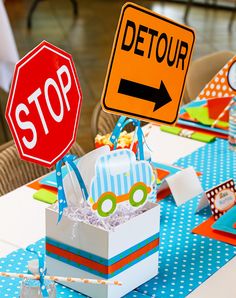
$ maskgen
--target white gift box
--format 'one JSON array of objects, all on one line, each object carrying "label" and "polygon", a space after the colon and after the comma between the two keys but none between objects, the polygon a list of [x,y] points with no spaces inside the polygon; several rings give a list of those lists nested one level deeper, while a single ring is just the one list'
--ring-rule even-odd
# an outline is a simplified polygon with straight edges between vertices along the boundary
[{"label": "white gift box", "polygon": [[148,210],[126,222],[116,227],[111,231],[107,231],[101,228],[80,222],[77,223],[65,216],[64,216],[59,224],[57,224],[58,214],[52,207],[47,208],[46,213],[46,258],[48,274],[62,276],[112,280],[117,280],[122,282],[123,286],[105,285],[99,285],[68,283],[61,283],[68,287],[92,297],[107,298],[112,298],[121,297],[147,281],[158,274],[159,239],[160,219],[160,206],[154,203],[148,202],[146,206]]}]

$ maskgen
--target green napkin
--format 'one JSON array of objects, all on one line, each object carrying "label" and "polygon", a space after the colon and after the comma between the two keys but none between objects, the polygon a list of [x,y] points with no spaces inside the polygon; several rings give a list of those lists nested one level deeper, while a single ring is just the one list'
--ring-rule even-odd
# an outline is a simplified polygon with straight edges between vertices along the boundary
[{"label": "green napkin", "polygon": [[35,193],[33,194],[33,198],[40,201],[50,204],[54,204],[57,200],[57,195],[45,189],[41,189],[39,190]]},{"label": "green napkin", "polygon": [[[215,140],[215,137],[211,135],[205,134],[203,133],[193,132],[189,138],[194,140],[201,141],[207,143],[211,142]],[[177,135],[181,135],[180,134],[183,129],[179,128],[180,127],[170,126],[162,126],[160,127],[161,131],[162,131]],[[190,132],[192,130],[186,130],[185,128],[185,131],[189,131]]]},{"label": "green napkin", "polygon": [[[195,119],[202,124],[210,126],[214,123],[215,120],[214,119],[210,119],[208,113],[208,108],[206,107],[189,107],[191,108],[186,108],[187,113],[189,114],[191,118]],[[229,124],[227,123],[229,122],[219,121],[217,123],[218,128],[220,126],[223,128],[228,128]]]}]

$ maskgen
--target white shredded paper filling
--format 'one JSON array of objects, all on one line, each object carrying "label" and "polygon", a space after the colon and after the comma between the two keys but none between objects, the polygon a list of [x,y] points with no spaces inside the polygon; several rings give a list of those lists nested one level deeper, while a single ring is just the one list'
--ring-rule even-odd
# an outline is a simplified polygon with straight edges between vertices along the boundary
[{"label": "white shredded paper filling", "polygon": [[[82,222],[101,228],[107,231],[113,230],[116,227],[127,222],[133,218],[151,209],[151,205],[146,203],[142,207],[138,208],[133,208],[128,204],[122,204],[118,205],[116,211],[111,215],[105,218],[102,218],[98,216],[97,212],[92,211],[90,206],[85,202],[79,207],[81,208],[70,206],[64,209],[63,213],[63,217],[66,216],[75,223],[74,227],[77,228],[77,223]],[[58,211],[58,205],[56,204],[52,206],[55,211]]]}]

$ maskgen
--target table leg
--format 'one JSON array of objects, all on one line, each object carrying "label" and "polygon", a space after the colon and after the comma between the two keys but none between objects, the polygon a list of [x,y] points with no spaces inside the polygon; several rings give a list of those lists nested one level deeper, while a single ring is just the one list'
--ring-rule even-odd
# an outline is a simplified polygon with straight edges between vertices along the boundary
[{"label": "table leg", "polygon": [[193,0],[188,0],[186,6],[184,17],[184,21],[187,25],[188,21],[188,15],[193,2]]},{"label": "table leg", "polygon": [[228,30],[231,34],[232,30],[233,22],[235,17],[236,11],[236,1],[234,1],[234,6],[230,19],[228,27]]},{"label": "table leg", "polygon": [[217,6],[217,0],[213,0],[213,4],[216,8]]},{"label": "table leg", "polygon": [[77,16],[78,14],[78,4],[77,0],[71,0],[71,4],[72,2],[74,16]]},{"label": "table leg", "polygon": [[5,119],[4,114],[2,110],[2,106],[0,104],[0,122],[2,127],[3,137],[5,142],[7,142],[9,140],[6,127],[5,123]]},{"label": "table leg", "polygon": [[30,8],[27,18],[27,28],[30,29],[31,29],[32,25],[32,17],[35,10],[38,4],[41,0],[33,0],[33,2]]}]

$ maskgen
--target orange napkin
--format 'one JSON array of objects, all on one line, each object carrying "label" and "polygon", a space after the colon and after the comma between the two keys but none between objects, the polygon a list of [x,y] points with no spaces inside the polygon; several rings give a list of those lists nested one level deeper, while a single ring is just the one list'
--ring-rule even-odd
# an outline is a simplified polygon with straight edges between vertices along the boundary
[{"label": "orange napkin", "polygon": [[52,192],[52,193],[57,194],[57,188],[55,187],[56,188],[49,186],[43,185],[39,183],[39,180],[37,180],[32,182],[28,184],[27,185],[27,186],[36,190],[45,189]]},{"label": "orange napkin", "polygon": [[201,235],[207,237],[224,242],[236,246],[236,236],[234,235],[219,231],[212,229],[212,227],[211,227],[215,221],[214,217],[212,216],[201,224],[192,230],[193,233]]},{"label": "orange napkin", "polygon": [[[224,109],[229,103],[231,101],[232,97],[224,97],[220,98],[216,98],[210,99],[207,101],[208,112],[209,114],[209,118],[216,120],[220,114],[221,114]],[[229,122],[229,111],[227,111],[224,116],[220,119],[222,121]]]}]

